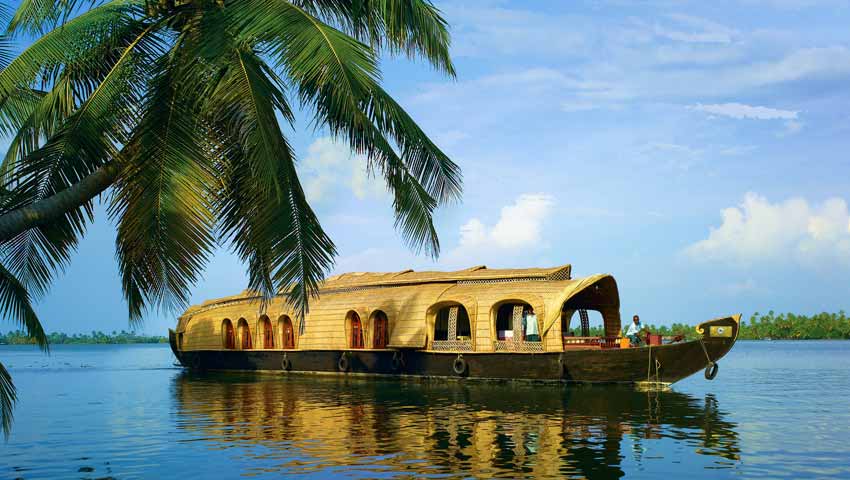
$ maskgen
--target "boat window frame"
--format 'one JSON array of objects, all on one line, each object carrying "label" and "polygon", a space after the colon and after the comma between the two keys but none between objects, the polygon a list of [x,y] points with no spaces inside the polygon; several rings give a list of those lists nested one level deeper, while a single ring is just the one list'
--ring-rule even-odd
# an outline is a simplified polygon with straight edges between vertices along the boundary
[{"label": "boat window frame", "polygon": [[[250,325],[245,317],[240,317],[237,323],[236,333],[238,350],[253,350],[253,339],[251,335],[251,330]],[[246,338],[247,340],[247,349],[246,346]],[[244,333],[247,332],[247,335]]]},{"label": "boat window frame", "polygon": [[[346,332],[347,348],[360,350],[365,349],[366,341],[366,332],[364,327],[364,323],[360,314],[360,313],[352,309],[347,312],[345,318],[345,326]],[[354,326],[354,320],[355,316],[358,326],[359,324],[359,345],[355,345]]]},{"label": "boat window frame", "polygon": [[[236,331],[233,325],[232,320],[228,318],[224,318],[221,323],[221,329],[222,345],[225,350],[236,350]],[[228,339],[232,341],[228,347]],[[228,338],[228,326],[230,335]]]},{"label": "boat window frame", "polygon": [[[280,349],[295,349],[297,345],[298,336],[293,322],[290,316],[286,314],[281,314],[278,318],[277,322],[278,326],[280,342]],[[287,342],[287,336],[284,329],[286,323],[289,324],[291,335],[291,343]]]},{"label": "boat window frame", "polygon": [[[258,320],[257,325],[258,344],[262,345],[262,349],[275,349],[275,340],[274,329],[269,317],[266,315],[261,315]],[[267,346],[267,333],[271,335],[271,346]]]},{"label": "boat window frame", "polygon": [[[390,326],[389,315],[383,309],[377,309],[372,311],[369,318],[369,323],[371,327],[371,349],[387,349],[389,344],[390,334]],[[375,345],[378,339],[378,336],[381,330],[378,326],[379,323],[384,323],[383,332],[383,338],[384,342],[382,346]],[[379,322],[379,315],[383,315],[383,321]]]},{"label": "boat window frame", "polygon": [[[430,339],[429,346],[431,350],[468,351],[474,351],[475,347],[475,331],[473,319],[469,312],[470,311],[464,303],[450,300],[437,303],[433,305],[428,309],[429,315]],[[447,338],[444,340],[438,340],[436,334],[437,330],[437,326],[440,316],[443,311],[447,311]],[[459,340],[458,335],[461,318],[461,311],[465,317],[469,332],[468,340]],[[450,323],[451,308],[458,307],[457,321],[455,331],[455,339],[450,338]]]},{"label": "boat window frame", "polygon": [[[495,351],[509,351],[513,352],[524,351],[529,351],[540,352],[544,351],[544,340],[543,335],[544,321],[543,317],[545,312],[540,311],[533,301],[517,297],[512,297],[497,301],[490,307],[490,323],[492,334],[492,340]],[[499,311],[506,305],[520,306],[532,309],[537,317],[539,341],[529,341],[525,339],[525,331],[522,329],[521,320],[519,325],[520,331],[518,337],[516,330],[517,325],[514,323],[513,314],[511,314],[512,338],[499,339],[498,320]]]}]

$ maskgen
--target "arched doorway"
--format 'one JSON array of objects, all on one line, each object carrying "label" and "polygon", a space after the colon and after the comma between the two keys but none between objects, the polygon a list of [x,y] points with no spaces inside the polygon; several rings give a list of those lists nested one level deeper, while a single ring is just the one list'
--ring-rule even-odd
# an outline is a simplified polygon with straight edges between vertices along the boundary
[{"label": "arched doorway", "polygon": [[243,350],[247,350],[252,349],[252,340],[249,326],[247,322],[244,318],[240,318],[237,327],[237,332],[239,336],[240,344],[240,348]]},{"label": "arched doorway", "polygon": [[385,312],[378,310],[372,314],[373,342],[372,348],[377,349],[383,349],[387,348],[389,331],[388,326],[388,318]]},{"label": "arched doorway", "polygon": [[289,316],[283,315],[278,319],[281,342],[281,348],[286,349],[295,349],[295,333],[292,322]]},{"label": "arched doorway", "polygon": [[236,347],[234,327],[230,319],[224,319],[222,323],[222,339],[223,345],[225,349],[235,349]]},{"label": "arched doorway", "polygon": [[349,346],[353,349],[360,349],[364,348],[364,334],[360,317],[355,311],[349,311],[347,315],[347,321],[349,328]]},{"label": "arched doorway", "polygon": [[262,344],[264,349],[274,349],[274,336],[272,326],[270,321],[268,317],[264,315],[260,317],[259,324],[259,330],[262,337]]}]

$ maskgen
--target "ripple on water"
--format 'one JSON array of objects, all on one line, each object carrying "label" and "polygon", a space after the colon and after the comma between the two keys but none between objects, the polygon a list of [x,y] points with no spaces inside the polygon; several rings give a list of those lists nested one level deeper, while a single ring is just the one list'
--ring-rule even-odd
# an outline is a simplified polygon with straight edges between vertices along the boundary
[{"label": "ripple on water", "polygon": [[319,377],[286,377],[242,374],[192,375],[169,368],[172,360],[166,346],[95,349],[55,349],[45,368],[29,368],[32,353],[0,348],[0,357],[10,357],[21,400],[13,433],[0,458],[0,478],[88,478],[213,477],[298,475],[325,478],[334,476],[380,478],[399,477],[609,478],[670,476],[695,478],[763,477],[849,477],[846,398],[850,391],[850,343],[820,342],[797,344],[743,342],[725,358],[718,380],[688,379],[669,392],[638,392],[630,389],[365,380]]}]

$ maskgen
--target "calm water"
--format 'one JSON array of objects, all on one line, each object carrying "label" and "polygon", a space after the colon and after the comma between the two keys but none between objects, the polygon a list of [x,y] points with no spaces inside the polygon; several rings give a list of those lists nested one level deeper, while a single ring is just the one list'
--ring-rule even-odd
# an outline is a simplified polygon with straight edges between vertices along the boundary
[{"label": "calm water", "polygon": [[49,358],[28,347],[0,346],[0,357],[13,374],[21,395],[13,432],[7,444],[0,441],[0,478],[48,478],[265,477],[298,476],[324,478],[341,476],[378,478],[529,477],[655,478],[665,474],[677,478],[850,478],[850,342],[740,342],[722,362],[718,378],[709,383],[699,375],[675,385],[672,392],[648,393],[619,388],[578,388],[460,383],[448,384],[261,375],[190,375],[172,366],[173,358],[166,345],[122,346],[55,346]]}]

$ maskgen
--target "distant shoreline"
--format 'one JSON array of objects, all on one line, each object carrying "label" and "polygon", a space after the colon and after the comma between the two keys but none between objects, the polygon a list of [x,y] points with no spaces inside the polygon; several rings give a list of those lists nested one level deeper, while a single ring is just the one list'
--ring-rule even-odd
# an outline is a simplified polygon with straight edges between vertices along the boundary
[{"label": "distant shoreline", "polygon": [[[69,334],[54,332],[48,335],[49,345],[62,345],[66,344],[73,345],[118,344],[155,344],[168,343],[168,338],[163,336],[138,334],[134,332],[128,332],[124,331],[107,334],[103,332],[98,331],[88,334]],[[4,334],[0,332],[0,345],[31,345],[35,343],[33,339],[29,338],[23,331],[15,331]]]}]

